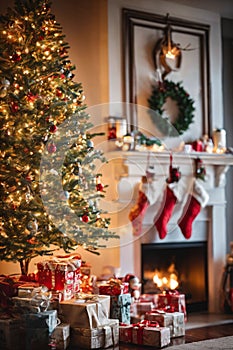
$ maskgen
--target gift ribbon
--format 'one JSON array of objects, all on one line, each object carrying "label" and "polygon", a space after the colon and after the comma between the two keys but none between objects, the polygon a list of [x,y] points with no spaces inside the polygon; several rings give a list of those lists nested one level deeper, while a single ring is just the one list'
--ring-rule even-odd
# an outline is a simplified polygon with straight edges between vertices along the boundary
[{"label": "gift ribbon", "polygon": [[35,307],[37,309],[37,313],[38,312],[48,311],[47,310],[50,304],[50,301],[52,297],[52,293],[48,291],[48,288],[44,286],[36,288],[32,291],[31,305]]},{"label": "gift ribbon", "polygon": [[140,323],[133,324],[133,328],[136,329],[137,333],[137,344],[143,344],[143,336],[144,328],[147,327],[159,327],[159,323],[156,321],[142,320],[144,321],[138,322]]}]

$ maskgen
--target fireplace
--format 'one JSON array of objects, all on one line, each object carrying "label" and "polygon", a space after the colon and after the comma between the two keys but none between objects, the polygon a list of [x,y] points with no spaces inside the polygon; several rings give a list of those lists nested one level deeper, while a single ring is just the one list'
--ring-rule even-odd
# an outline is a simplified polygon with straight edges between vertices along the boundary
[{"label": "fireplace", "polygon": [[[233,165],[233,156],[229,154],[210,154],[203,152],[194,152],[189,154],[181,153],[173,153],[173,166],[178,166],[181,172],[183,181],[188,183],[193,176],[193,165],[197,157],[201,158],[206,169],[206,181],[202,183],[209,195],[209,200],[207,205],[200,213],[193,224],[193,232],[189,241],[183,237],[177,224],[178,220],[181,216],[183,203],[177,203],[176,207],[168,224],[168,234],[163,240],[159,239],[154,224],[155,215],[161,207],[162,196],[165,182],[168,175],[170,152],[150,152],[150,164],[156,171],[156,190],[161,192],[156,203],[148,208],[142,223],[142,232],[137,238],[133,235],[131,223],[128,218],[129,211],[136,202],[138,185],[145,173],[148,165],[148,152],[106,152],[108,164],[105,173],[105,183],[109,183],[112,190],[111,201],[112,218],[113,228],[120,236],[119,253],[119,264],[122,276],[132,272],[142,280],[146,277],[141,275],[141,263],[142,245],[148,246],[158,245],[160,250],[165,251],[167,247],[179,247],[179,256],[183,255],[185,251],[196,251],[196,255],[200,257],[203,262],[203,272],[200,284],[204,286],[200,297],[192,285],[185,291],[190,307],[206,308],[207,303],[209,312],[220,312],[220,297],[223,271],[226,261],[226,252],[227,246],[226,242],[225,181],[225,174],[230,165]],[[194,263],[189,262],[190,273],[197,284],[199,272],[193,268]],[[106,211],[111,207],[106,200]],[[187,267],[188,256],[184,258]],[[197,259],[194,254],[193,260]]]},{"label": "fireplace", "polygon": [[[142,287],[143,293],[151,294],[170,289],[177,289],[180,293],[185,294],[187,311],[191,312],[196,311],[204,311],[208,309],[208,289],[207,246],[207,242],[193,242],[189,243],[162,243],[158,244],[154,243],[141,245],[141,265]],[[171,285],[168,283],[174,281]],[[178,285],[174,285],[175,281]],[[173,284],[175,288],[172,287]]]}]

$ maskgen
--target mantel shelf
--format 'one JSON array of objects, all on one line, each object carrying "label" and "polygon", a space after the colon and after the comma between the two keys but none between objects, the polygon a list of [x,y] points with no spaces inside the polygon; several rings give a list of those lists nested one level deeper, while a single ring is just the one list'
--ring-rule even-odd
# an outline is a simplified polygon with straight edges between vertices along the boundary
[{"label": "mantel shelf", "polygon": [[[172,153],[174,161],[180,164],[188,162],[197,158],[201,159],[205,165],[224,165],[228,166],[233,165],[233,154],[222,154],[202,152],[193,152],[189,153],[179,152]],[[143,152],[137,151],[111,151],[106,154],[107,158],[123,158],[124,160],[131,159],[136,162],[143,163],[147,162],[148,156],[153,163],[153,159],[157,159],[163,163],[169,163],[170,159],[170,152],[166,151],[159,152],[155,152],[147,151],[149,152],[141,151]]]},{"label": "mantel shelf", "polygon": [[[157,175],[165,174],[170,162],[170,152],[166,151],[160,152],[119,151],[112,151],[110,152],[106,152],[105,155],[108,161],[114,161],[116,165],[115,168],[115,174],[118,179],[127,176],[139,177],[145,174],[146,169],[150,166],[154,166],[157,172]],[[213,186],[217,187],[225,185],[225,175],[229,167],[233,165],[233,154],[222,154],[202,152],[193,152],[189,153],[179,152],[172,153],[173,161],[173,165],[180,168],[183,175],[188,176],[193,174],[194,159],[200,158],[203,162],[203,164],[207,169],[207,173],[212,174],[213,182]]]}]

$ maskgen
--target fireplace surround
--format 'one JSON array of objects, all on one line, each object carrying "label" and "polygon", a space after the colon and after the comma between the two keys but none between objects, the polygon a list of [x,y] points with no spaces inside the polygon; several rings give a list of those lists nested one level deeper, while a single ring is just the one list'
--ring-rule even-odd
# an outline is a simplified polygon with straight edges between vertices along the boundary
[{"label": "fireplace surround", "polygon": [[110,188],[111,198],[107,198],[105,203],[106,209],[112,213],[113,229],[120,235],[119,254],[119,264],[121,268],[121,275],[132,273],[142,278],[141,263],[142,245],[147,244],[154,244],[161,245],[166,243],[175,244],[181,243],[188,246],[191,243],[202,242],[206,245],[207,253],[207,264],[206,285],[207,297],[205,301],[209,312],[221,312],[220,297],[221,280],[225,264],[227,248],[226,246],[225,193],[225,175],[230,165],[233,165],[233,156],[229,154],[211,154],[203,152],[195,152],[188,154],[181,152],[173,153],[173,165],[179,167],[183,178],[188,180],[193,177],[193,171],[194,161],[197,157],[201,158],[206,169],[206,180],[203,184],[209,195],[209,200],[207,206],[202,210],[193,223],[193,233],[190,239],[186,240],[182,235],[177,224],[177,221],[181,214],[184,203],[177,204],[168,225],[168,233],[164,240],[160,240],[153,223],[154,216],[161,204],[164,184],[168,174],[170,152],[150,152],[150,165],[154,167],[157,184],[156,188],[161,192],[155,204],[147,209],[143,222],[142,230],[142,234],[138,237],[133,236],[131,223],[128,218],[128,215],[137,198],[138,188],[138,184],[145,173],[148,165],[148,152],[142,152],[130,151],[126,152],[118,151],[114,151],[105,153],[108,162],[107,169],[101,169],[106,183],[110,184]]}]

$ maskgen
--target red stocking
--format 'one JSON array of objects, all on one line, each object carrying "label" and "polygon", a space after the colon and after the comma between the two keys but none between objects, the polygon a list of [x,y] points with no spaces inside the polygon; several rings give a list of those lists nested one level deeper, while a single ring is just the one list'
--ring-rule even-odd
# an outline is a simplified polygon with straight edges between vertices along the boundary
[{"label": "red stocking", "polygon": [[180,179],[181,175],[179,168],[176,168],[172,166],[172,155],[171,153],[170,157],[169,176],[167,180],[166,180],[168,184],[166,188],[165,195],[165,201],[163,204],[163,209],[158,218],[157,220],[156,217],[154,223],[157,229],[160,239],[164,239],[166,237],[167,233],[167,226],[168,222],[170,219],[175,205],[178,199],[179,201],[181,196],[182,199],[182,187],[178,183]]},{"label": "red stocking", "polygon": [[146,195],[141,191],[139,190],[137,201],[136,205],[132,208],[129,214],[129,219],[132,223],[133,229],[133,234],[137,236],[141,234],[142,230],[142,222],[145,215],[145,213],[149,205],[149,202]]},{"label": "red stocking", "polygon": [[189,196],[187,204],[184,208],[182,217],[181,218],[178,223],[182,233],[186,239],[190,238],[192,234],[192,226],[193,222],[201,210],[203,208],[204,208],[208,201],[209,197],[208,193],[206,192],[200,183],[196,178],[194,181],[193,191],[192,195]]},{"label": "red stocking", "polygon": [[155,225],[157,229],[160,239],[164,239],[166,237],[167,233],[167,224],[170,219],[175,205],[177,200],[177,197],[175,196],[173,191],[167,185],[165,195],[165,201],[162,212],[161,213],[159,217],[155,222]]}]

